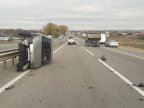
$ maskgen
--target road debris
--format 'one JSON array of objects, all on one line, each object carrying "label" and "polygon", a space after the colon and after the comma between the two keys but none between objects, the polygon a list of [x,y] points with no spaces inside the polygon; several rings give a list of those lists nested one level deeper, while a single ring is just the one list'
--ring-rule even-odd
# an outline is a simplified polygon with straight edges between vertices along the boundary
[{"label": "road debris", "polygon": [[35,76],[32,74],[28,75],[31,76]]},{"label": "road debris", "polygon": [[59,67],[64,69],[66,67],[64,66],[59,66]]},{"label": "road debris", "polygon": [[9,90],[15,87],[13,86],[15,85],[12,85],[6,88],[5,89],[5,90]]},{"label": "road debris", "polygon": [[65,68],[65,66],[62,67]]},{"label": "road debris", "polygon": [[144,84],[143,83],[139,83],[137,86],[137,84],[133,84],[133,86],[142,87],[144,87]]},{"label": "road debris", "polygon": [[138,100],[143,101],[144,99],[140,98],[142,99],[140,99]]},{"label": "road debris", "polygon": [[39,100],[40,103],[43,101]]},{"label": "road debris", "polygon": [[80,87],[84,87],[86,86],[82,86]]},{"label": "road debris", "polygon": [[101,55],[101,60],[104,61],[106,61],[107,60],[104,54],[102,57]]},{"label": "road debris", "polygon": [[93,87],[88,87],[88,89],[93,89]]}]

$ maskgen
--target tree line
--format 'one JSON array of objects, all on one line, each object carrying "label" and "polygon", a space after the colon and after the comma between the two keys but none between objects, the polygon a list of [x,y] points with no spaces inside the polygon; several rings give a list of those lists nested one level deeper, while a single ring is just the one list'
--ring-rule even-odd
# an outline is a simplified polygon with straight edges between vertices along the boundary
[{"label": "tree line", "polygon": [[43,31],[45,35],[50,35],[54,37],[59,37],[57,36],[64,35],[65,37],[67,30],[68,32],[68,27],[65,25],[58,25],[53,23],[49,23],[47,24],[43,27]]}]

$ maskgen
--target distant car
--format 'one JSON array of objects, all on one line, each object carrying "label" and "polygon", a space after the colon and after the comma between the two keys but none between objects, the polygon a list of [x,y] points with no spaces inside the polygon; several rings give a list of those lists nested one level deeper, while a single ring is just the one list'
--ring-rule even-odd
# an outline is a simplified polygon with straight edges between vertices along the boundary
[{"label": "distant car", "polygon": [[62,40],[62,37],[57,38],[60,40]]},{"label": "distant car", "polygon": [[113,40],[108,40],[110,41],[106,41],[105,46],[108,47],[118,47],[119,45],[117,41]]},{"label": "distant car", "polygon": [[50,35],[48,35],[49,40],[50,39],[52,39],[54,38]]},{"label": "distant car", "polygon": [[70,44],[75,45],[76,45],[76,41],[74,37],[70,36],[72,37],[68,37],[68,45],[72,45]]}]

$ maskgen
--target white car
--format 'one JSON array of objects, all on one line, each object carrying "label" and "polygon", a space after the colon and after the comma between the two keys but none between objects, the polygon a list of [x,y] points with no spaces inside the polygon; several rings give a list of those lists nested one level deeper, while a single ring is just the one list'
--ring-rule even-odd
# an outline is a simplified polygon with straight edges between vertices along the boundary
[{"label": "white car", "polygon": [[119,45],[117,41],[113,40],[110,40],[106,42],[105,45],[107,47],[118,47]]},{"label": "white car", "polygon": [[46,36],[50,39],[52,39],[54,38],[50,35]]},{"label": "white car", "polygon": [[68,37],[68,45],[72,45],[70,44],[75,45],[76,45],[76,41],[74,37],[70,36],[72,37]]}]

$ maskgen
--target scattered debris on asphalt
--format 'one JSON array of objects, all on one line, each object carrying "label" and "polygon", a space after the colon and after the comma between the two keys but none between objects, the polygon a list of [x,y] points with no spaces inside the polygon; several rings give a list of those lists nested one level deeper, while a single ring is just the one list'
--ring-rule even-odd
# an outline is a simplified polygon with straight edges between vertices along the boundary
[{"label": "scattered debris on asphalt", "polygon": [[84,87],[86,86],[82,86],[80,87]]},{"label": "scattered debris on asphalt", "polygon": [[108,94],[107,93],[103,94],[107,96]]},{"label": "scattered debris on asphalt", "polygon": [[61,68],[65,68],[65,66],[58,66]]},{"label": "scattered debris on asphalt", "polygon": [[39,100],[40,103],[43,101]]},{"label": "scattered debris on asphalt", "polygon": [[140,98],[142,99],[140,99],[138,100],[143,101],[144,99]]},{"label": "scattered debris on asphalt", "polygon": [[28,75],[31,76],[35,76],[32,74]]},{"label": "scattered debris on asphalt", "polygon": [[106,61],[107,60],[104,54],[102,57],[101,55],[101,60],[104,61]]},{"label": "scattered debris on asphalt", "polygon": [[5,89],[5,90],[9,90],[15,87],[13,86],[15,85],[12,85],[6,88]]},{"label": "scattered debris on asphalt", "polygon": [[137,86],[137,84],[133,84],[133,86],[142,87],[144,87],[144,84],[143,83],[139,83]]},{"label": "scattered debris on asphalt", "polygon": [[144,84],[142,83],[141,82],[140,84],[136,86],[140,87],[144,87]]},{"label": "scattered debris on asphalt", "polygon": [[93,87],[88,87],[88,89],[93,89]]}]

